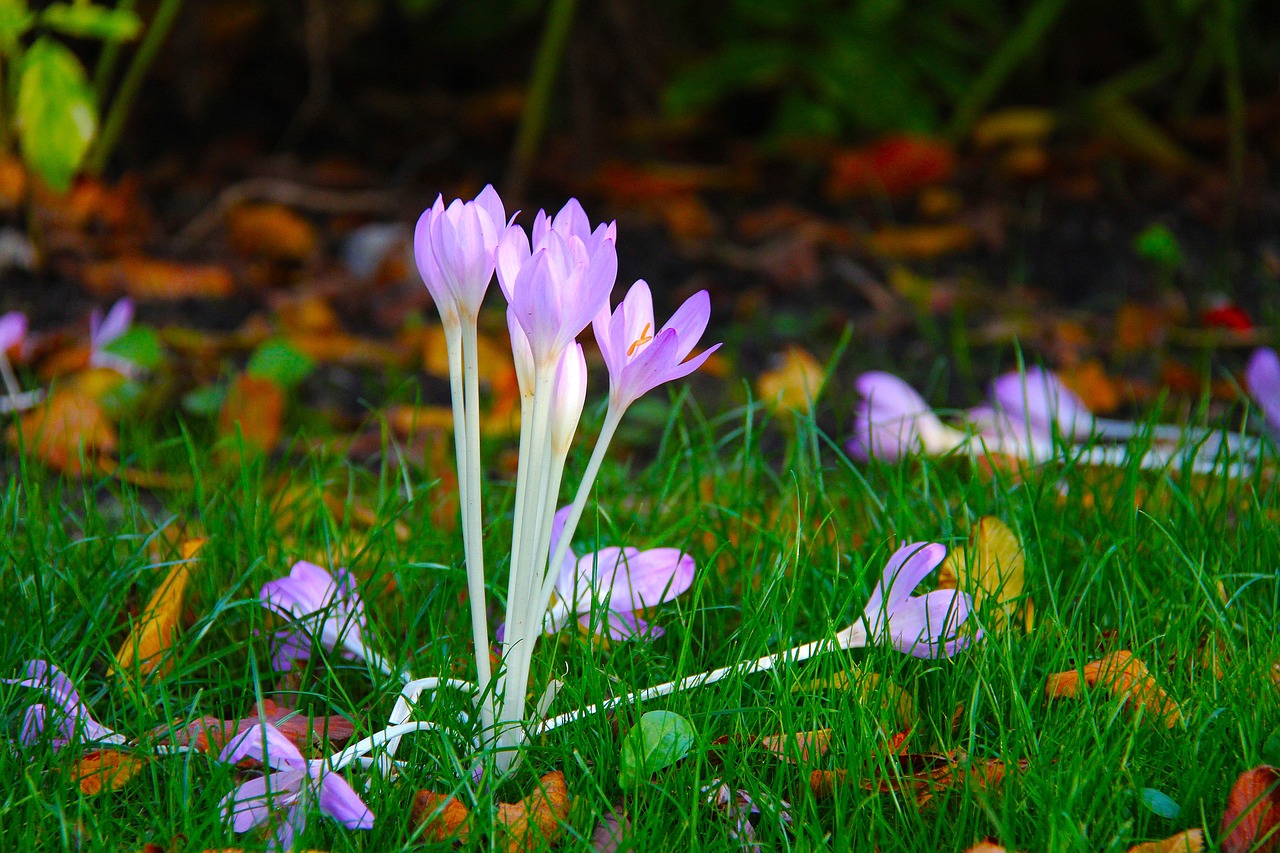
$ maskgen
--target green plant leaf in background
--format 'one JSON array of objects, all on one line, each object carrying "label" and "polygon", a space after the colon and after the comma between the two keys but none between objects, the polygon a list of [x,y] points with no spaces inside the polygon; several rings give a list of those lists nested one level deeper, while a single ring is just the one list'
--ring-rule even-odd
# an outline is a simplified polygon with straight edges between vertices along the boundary
[{"label": "green plant leaf in background", "polygon": [[251,356],[246,369],[248,375],[257,378],[270,380],[283,388],[290,388],[301,382],[314,369],[314,361],[283,338],[273,338],[262,343]]},{"label": "green plant leaf in background", "polygon": [[105,346],[103,351],[147,370],[154,370],[163,362],[163,351],[159,337],[153,329],[143,326],[131,326],[128,330]]},{"label": "green plant leaf in background", "polygon": [[1150,788],[1143,788],[1141,792],[1143,802],[1150,811],[1162,818],[1170,820],[1175,819],[1180,815],[1181,809],[1178,803],[1166,794],[1156,789]]},{"label": "green plant leaf in background", "polygon": [[142,27],[141,19],[128,9],[113,9],[86,3],[53,3],[41,13],[41,23],[53,30],[76,37],[98,39],[105,41],[126,41],[137,37]]},{"label": "green plant leaf in background", "polygon": [[18,41],[30,28],[34,22],[35,15],[29,11],[25,0],[0,0],[0,53],[10,53]]},{"label": "green plant leaf in background", "polygon": [[628,732],[622,746],[619,782],[625,788],[661,769],[674,763],[689,753],[696,740],[696,733],[691,723],[680,715],[666,711],[653,711],[643,715],[638,724]]},{"label": "green plant leaf in background", "polygon": [[211,384],[198,387],[184,394],[180,401],[184,411],[197,416],[210,417],[216,416],[221,408],[227,395],[227,390],[225,386],[220,384]]},{"label": "green plant leaf in background", "polygon": [[70,50],[50,38],[42,37],[29,48],[22,63],[18,90],[17,117],[23,158],[52,188],[65,192],[82,161],[97,130],[98,123],[92,92],[80,62]]},{"label": "green plant leaf in background", "polygon": [[1175,271],[1183,265],[1184,257],[1179,241],[1169,228],[1161,224],[1155,224],[1148,227],[1135,238],[1134,249],[1138,255],[1167,271]]}]

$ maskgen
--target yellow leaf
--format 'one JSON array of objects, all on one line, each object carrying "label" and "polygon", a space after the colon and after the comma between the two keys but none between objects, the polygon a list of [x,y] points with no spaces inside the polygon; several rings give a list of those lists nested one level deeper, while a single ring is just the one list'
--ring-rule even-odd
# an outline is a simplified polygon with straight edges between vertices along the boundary
[{"label": "yellow leaf", "polygon": [[1149,842],[1132,847],[1127,853],[1200,853],[1204,848],[1203,830],[1197,829],[1190,829],[1168,838],[1162,840]]},{"label": "yellow leaf", "polygon": [[165,652],[172,647],[181,615],[185,591],[195,557],[205,540],[192,538],[181,545],[181,559],[170,570],[164,581],[150,597],[141,620],[135,624],[116,656],[116,665],[109,674],[119,671],[131,672],[136,662],[137,670],[144,675],[149,674],[160,666]]},{"label": "yellow leaf", "polygon": [[1145,664],[1126,650],[1121,650],[1084,665],[1082,672],[1069,670],[1049,675],[1046,684],[1046,697],[1050,699],[1077,696],[1085,686],[1100,686],[1108,690],[1114,697],[1122,699],[1134,709],[1143,708],[1151,718],[1161,722],[1170,729],[1183,719],[1179,707],[1156,683]]},{"label": "yellow leaf", "polygon": [[793,346],[773,358],[774,366],[757,378],[756,395],[774,412],[793,410],[802,413],[809,413],[813,401],[821,389],[824,374],[822,367],[810,353],[802,348]]},{"label": "yellow leaf", "polygon": [[[1025,558],[1023,548],[1016,536],[1001,520],[991,515],[979,519],[967,549],[951,549],[939,573],[938,588],[959,590],[972,595],[974,609],[985,616],[987,626],[993,631],[1003,631],[1018,612],[1025,581]],[[1033,624],[1032,610],[1028,607],[1024,615],[1026,627],[1029,631]]]}]

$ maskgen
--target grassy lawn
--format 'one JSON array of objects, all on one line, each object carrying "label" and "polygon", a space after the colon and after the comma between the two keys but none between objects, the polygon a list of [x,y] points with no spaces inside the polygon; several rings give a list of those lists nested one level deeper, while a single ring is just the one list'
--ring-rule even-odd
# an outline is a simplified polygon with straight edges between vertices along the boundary
[{"label": "grassy lawn", "polygon": [[[1216,838],[1229,786],[1239,773],[1269,757],[1268,737],[1276,723],[1277,493],[1267,468],[1246,481],[1058,464],[1017,471],[954,459],[852,464],[810,419],[742,410],[709,419],[686,397],[673,410],[650,462],[627,462],[625,449],[607,461],[575,542],[578,553],[611,544],[682,547],[698,562],[694,588],[649,616],[667,631],[658,641],[605,644],[572,630],[543,642],[533,665],[535,694],[553,673],[564,683],[551,714],[831,635],[857,618],[896,543],[933,540],[963,550],[979,517],[996,516],[1022,540],[1035,626],[993,630],[991,611],[979,612],[987,636],[950,660],[917,660],[885,646],[843,651],[586,718],[534,740],[522,768],[495,791],[469,784],[467,737],[423,733],[406,737],[394,779],[356,768],[345,774],[377,817],[372,831],[345,831],[313,809],[298,848],[396,850],[423,843],[409,816],[415,791],[453,793],[473,811],[471,845],[488,844],[496,801],[519,801],[547,771],[563,771],[572,800],[557,842],[566,849],[586,849],[602,815],[625,813],[622,850],[744,849],[731,810],[708,803],[708,785],[744,791],[760,810],[749,822],[762,849],[964,850],[986,836],[1017,850],[1117,850],[1199,826]],[[150,493],[107,477],[67,481],[15,455],[1,502],[4,640],[0,674],[15,678],[28,658],[47,658],[73,677],[97,720],[141,742],[134,754],[153,755],[159,735],[203,714],[236,720],[266,697],[305,716],[348,718],[358,739],[385,726],[398,682],[360,663],[323,653],[283,678],[269,672],[268,636],[280,622],[258,604],[258,589],[300,559],[353,570],[367,604],[371,646],[413,675],[474,675],[450,451],[415,456],[388,442],[371,466],[299,438],[284,456],[230,461],[200,435],[161,439],[143,430],[124,439],[137,458],[193,477],[192,488]],[[238,780],[234,768],[198,751],[153,757],[115,790],[86,795],[73,777],[82,746],[52,752],[46,743],[0,750],[0,824],[7,849],[262,849],[263,834],[233,835],[217,806]],[[178,556],[178,541],[205,538],[186,598],[182,634],[161,671],[139,681],[107,671],[129,628]],[[1125,649],[1141,661],[1179,711],[1170,728],[1155,710],[1099,686],[1048,702],[1047,678]],[[693,723],[697,743],[687,758],[625,788],[619,784],[621,742],[642,711],[673,710]],[[486,446],[488,529],[491,597],[506,592],[500,544],[510,539],[512,442]],[[7,737],[14,742],[35,690],[0,685]],[[425,700],[416,717],[458,727],[459,700],[445,691]],[[831,729],[828,750],[782,748],[768,736]],[[571,455],[565,489],[573,489],[585,460]],[[982,770],[1002,761],[1002,780]]]}]

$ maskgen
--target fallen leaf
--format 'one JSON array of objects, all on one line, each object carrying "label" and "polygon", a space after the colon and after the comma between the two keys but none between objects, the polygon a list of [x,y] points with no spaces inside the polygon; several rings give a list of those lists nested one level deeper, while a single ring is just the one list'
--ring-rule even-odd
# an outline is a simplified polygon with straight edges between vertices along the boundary
[{"label": "fallen leaf", "polygon": [[1082,673],[1072,670],[1049,675],[1046,685],[1046,698],[1051,699],[1077,696],[1084,686],[1100,685],[1110,691],[1113,696],[1124,700],[1136,709],[1141,708],[1170,729],[1181,720],[1181,713],[1178,707],[1155,682],[1145,664],[1127,651],[1121,650],[1085,665]]},{"label": "fallen leaf", "polygon": [[505,849],[510,853],[554,845],[568,816],[570,802],[564,774],[560,771],[554,771],[541,777],[538,784],[538,789],[516,804],[498,804],[497,823],[504,831],[506,838]]},{"label": "fallen leaf", "polygon": [[790,763],[809,763],[811,759],[826,754],[830,746],[832,734],[831,729],[822,729],[792,734],[783,734],[761,737],[756,742],[767,750]]},{"label": "fallen leaf", "polygon": [[235,206],[227,212],[227,225],[230,242],[236,251],[244,255],[275,260],[301,262],[312,256],[317,246],[317,234],[310,222],[292,210],[279,204],[263,203],[249,203]]},{"label": "fallen leaf", "polygon": [[70,772],[83,794],[91,796],[96,795],[104,791],[114,791],[126,784],[147,762],[147,757],[113,749],[100,749],[86,753],[77,760]]},{"label": "fallen leaf", "polygon": [[193,539],[182,544],[180,560],[172,567],[164,580],[149,599],[141,620],[135,623],[116,655],[116,663],[108,672],[109,676],[120,671],[131,673],[135,664],[139,673],[143,675],[149,674],[165,663],[162,672],[167,671],[170,662],[163,661],[164,653],[171,648],[178,630],[186,587],[189,580],[194,561],[205,540]]},{"label": "fallen leaf", "polygon": [[[969,593],[975,610],[986,615],[985,623],[994,633],[1006,629],[1019,611],[1023,611],[1023,623],[1028,631],[1033,627],[1033,611],[1029,601],[1020,606],[1025,581],[1025,558],[1022,544],[1004,522],[993,516],[985,516],[978,521],[971,535],[968,548],[952,548],[940,569],[937,586],[941,589],[955,589]],[[984,602],[989,608],[984,611]]]},{"label": "fallen leaf", "polygon": [[1246,771],[1237,779],[1228,797],[1220,829],[1221,848],[1224,853],[1272,853],[1280,847],[1280,772],[1270,765],[1262,765]]},{"label": "fallen leaf", "polygon": [[964,853],[1009,853],[1007,849],[989,840],[984,840],[967,849]]},{"label": "fallen leaf", "polygon": [[876,255],[902,259],[929,259],[966,250],[972,247],[976,241],[976,233],[970,225],[963,223],[945,223],[934,225],[910,226],[884,226],[871,233],[865,240],[867,249]]},{"label": "fallen leaf", "polygon": [[75,476],[84,473],[86,463],[91,471],[101,470],[104,458],[118,450],[118,440],[115,428],[95,398],[76,388],[63,388],[55,392],[40,406],[29,412],[8,429],[7,436],[11,446],[19,447],[51,467]]},{"label": "fallen leaf", "polygon": [[1122,399],[1120,383],[1108,375],[1100,361],[1091,359],[1060,371],[1059,375],[1065,385],[1078,396],[1090,410],[1096,414],[1105,414],[1113,411],[1120,406]]},{"label": "fallen leaf", "polygon": [[0,211],[11,212],[20,208],[26,202],[27,178],[26,170],[19,158],[9,152],[0,152]]},{"label": "fallen leaf", "polygon": [[801,347],[791,346],[786,351],[771,358],[772,367],[757,378],[756,395],[774,413],[792,410],[802,413],[808,413],[814,400],[821,390],[824,375],[823,368],[809,352]]},{"label": "fallen leaf", "polygon": [[1204,842],[1203,831],[1199,829],[1189,829],[1168,838],[1156,841],[1148,842],[1131,847],[1127,853],[1201,853],[1204,849]]},{"label": "fallen leaf", "polygon": [[1057,120],[1052,112],[1043,108],[1011,107],[987,114],[976,122],[971,134],[974,145],[980,149],[992,148],[1004,144],[1022,144],[1043,141],[1054,129]]},{"label": "fallen leaf", "polygon": [[619,812],[615,810],[609,810],[597,823],[590,840],[591,848],[595,853],[616,853],[624,842],[626,834],[630,832],[631,824],[624,811],[619,818]]},{"label": "fallen leaf", "polygon": [[955,165],[955,155],[950,145],[943,141],[919,136],[898,135],[883,138],[869,146],[841,151],[832,158],[826,188],[828,198],[837,201],[864,195],[905,195],[927,186],[944,182],[951,176]]},{"label": "fallen leaf", "polygon": [[235,290],[233,278],[227,268],[211,264],[184,264],[133,254],[117,258],[86,263],[80,270],[81,280],[90,292],[100,297],[108,298],[126,294],[141,300],[175,300],[191,298],[217,299],[229,297]]},{"label": "fallen leaf", "polygon": [[415,794],[410,813],[410,828],[422,827],[421,840],[428,842],[441,842],[450,840],[465,841],[469,834],[470,810],[455,797],[440,794],[427,790],[420,790]]},{"label": "fallen leaf", "polygon": [[284,411],[284,392],[274,381],[241,373],[231,385],[219,414],[218,429],[219,437],[235,439],[239,434],[245,447],[261,452],[268,452],[274,449],[280,438]]},{"label": "fallen leaf", "polygon": [[1172,317],[1166,309],[1138,302],[1129,301],[1123,304],[1117,311],[1115,318],[1114,345],[1117,352],[1123,354],[1135,354],[1145,352],[1162,346],[1172,321]]},{"label": "fallen leaf", "polygon": [[272,724],[306,755],[320,749],[340,748],[354,735],[354,725],[343,716],[310,717],[306,714],[281,707],[274,701],[267,697],[251,715],[242,718],[226,720],[206,715],[171,730],[167,726],[152,732],[161,742],[193,747],[200,752],[217,753],[238,732],[259,724],[263,720]]}]

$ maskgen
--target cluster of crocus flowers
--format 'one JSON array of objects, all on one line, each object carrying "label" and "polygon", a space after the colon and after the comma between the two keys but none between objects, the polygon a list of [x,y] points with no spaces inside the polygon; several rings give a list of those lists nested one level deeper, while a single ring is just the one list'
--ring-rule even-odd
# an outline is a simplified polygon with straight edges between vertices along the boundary
[{"label": "cluster of crocus flowers", "polygon": [[[639,622],[619,615],[666,600],[655,591],[687,588],[693,560],[670,554],[622,550],[594,555],[592,566],[604,567],[587,578],[573,571],[573,590],[567,590],[559,569],[570,556],[570,544],[604,456],[626,408],[649,390],[696,370],[716,347],[692,354],[709,320],[710,306],[705,291],[689,299],[661,329],[656,326],[649,286],[637,281],[615,311],[608,302],[617,277],[616,226],[612,223],[593,226],[578,201],[571,200],[553,216],[539,210],[529,231],[505,220],[506,210],[493,187],[487,187],[472,201],[437,202],[420,217],[414,237],[418,268],[440,312],[449,360],[464,549],[477,668],[476,694],[486,745],[498,746],[496,769],[508,771],[526,734],[524,722],[532,656],[543,629],[601,601],[608,610],[604,622],[618,633]],[[495,272],[507,306],[507,318],[521,399],[521,427],[506,608],[498,674],[490,665],[482,507],[476,317]],[[588,376],[585,355],[576,338],[591,325],[611,379],[609,404],[597,442],[571,505],[556,519],[564,470],[585,402]],[[640,586],[621,580],[644,575],[649,585],[632,601]],[[596,586],[579,596],[580,581]]]},{"label": "cluster of crocus flowers", "polygon": [[[1198,473],[1220,472],[1236,477],[1249,473],[1248,462],[1233,459],[1221,464],[1217,457],[1224,448],[1232,456],[1254,457],[1260,446],[1250,437],[1177,425],[1151,425],[1099,418],[1053,373],[1034,367],[1000,376],[992,383],[988,403],[968,410],[964,430],[947,425],[919,394],[899,377],[883,372],[864,373],[856,382],[861,398],[854,412],[853,435],[846,447],[854,458],[896,461],[919,454],[938,456],[959,452],[975,456],[998,454],[1037,463],[1066,458],[1082,464],[1124,466],[1134,457],[1141,468],[1187,467]],[[1143,436],[1151,446],[1135,457],[1123,441]]]}]

